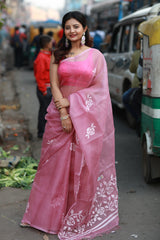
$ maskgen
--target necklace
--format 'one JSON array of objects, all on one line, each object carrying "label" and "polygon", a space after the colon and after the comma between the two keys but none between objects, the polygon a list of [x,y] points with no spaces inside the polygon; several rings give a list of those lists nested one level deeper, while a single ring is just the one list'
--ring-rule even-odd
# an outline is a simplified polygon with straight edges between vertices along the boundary
[{"label": "necklace", "polygon": [[71,55],[74,55],[76,53],[73,52],[71,52],[67,54]]}]

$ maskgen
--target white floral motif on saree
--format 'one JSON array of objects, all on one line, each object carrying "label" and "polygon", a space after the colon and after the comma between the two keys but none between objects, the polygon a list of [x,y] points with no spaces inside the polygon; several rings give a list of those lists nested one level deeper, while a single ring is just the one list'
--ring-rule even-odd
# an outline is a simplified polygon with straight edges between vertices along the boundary
[{"label": "white floral motif on saree", "polygon": [[[83,234],[86,235],[86,231],[88,235],[90,233],[88,232],[93,232],[99,230],[97,229],[103,227],[106,225],[118,216],[118,196],[114,194],[114,191],[117,190],[116,182],[116,178],[115,178],[111,174],[109,182],[103,181],[101,177],[101,179],[98,183],[97,190],[95,196],[93,200],[93,204],[91,210],[91,216],[90,221],[86,224],[82,221],[86,218],[87,212],[82,210],[78,212],[74,212],[74,210],[71,210],[64,224],[64,228],[62,230],[59,234],[59,236],[63,239],[69,239],[71,240],[76,239],[77,234],[79,234],[83,239]],[[100,198],[101,199],[103,200],[99,203]]]},{"label": "white floral motif on saree", "polygon": [[96,127],[93,122],[90,127],[87,128],[86,132],[86,136],[89,140],[90,136],[93,136],[95,133],[95,129]]},{"label": "white floral motif on saree", "polygon": [[93,102],[92,98],[88,93],[86,101],[86,110],[89,111],[93,104]]}]

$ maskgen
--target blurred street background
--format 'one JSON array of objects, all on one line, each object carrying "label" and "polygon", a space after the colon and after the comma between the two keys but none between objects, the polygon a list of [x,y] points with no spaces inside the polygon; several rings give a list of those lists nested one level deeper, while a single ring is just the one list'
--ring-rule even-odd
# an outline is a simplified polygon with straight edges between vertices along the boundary
[{"label": "blurred street background", "polygon": [[[33,72],[33,64],[35,51],[35,47],[32,43],[34,38],[38,33],[39,26],[43,26],[45,33],[52,32],[55,45],[61,37],[62,32],[61,25],[61,18],[67,12],[73,10],[79,10],[86,14],[88,21],[88,25],[92,36],[98,26],[106,34],[112,32],[114,24],[124,17],[137,10],[154,4],[160,1],[148,0],[118,0],[57,0],[7,0],[5,1],[1,0],[0,3],[1,10],[0,15],[1,24],[0,31],[0,240],[38,240],[42,239],[47,240],[58,239],[57,236],[46,234],[40,231],[29,228],[22,229],[19,224],[24,213],[30,190],[29,186],[33,179],[40,156],[41,146],[41,139],[37,139],[37,120],[39,104],[36,94],[36,84]],[[119,194],[120,229],[110,234],[95,238],[97,240],[126,240],[131,239],[148,240],[160,240],[160,182],[156,181],[149,185],[145,183],[143,176],[142,153],[140,138],[137,136],[136,131],[128,126],[124,109],[119,109],[113,103],[113,110],[115,127],[116,143],[116,165]],[[15,27],[19,27],[19,31],[25,35],[23,42],[23,48],[19,64],[15,65],[15,50],[12,44],[12,38],[15,31]],[[34,164],[28,185],[24,182],[16,181],[13,170],[18,161],[25,169],[30,164]],[[8,177],[8,182],[5,186],[2,179],[4,175]],[[104,38],[104,44],[109,43]]]}]

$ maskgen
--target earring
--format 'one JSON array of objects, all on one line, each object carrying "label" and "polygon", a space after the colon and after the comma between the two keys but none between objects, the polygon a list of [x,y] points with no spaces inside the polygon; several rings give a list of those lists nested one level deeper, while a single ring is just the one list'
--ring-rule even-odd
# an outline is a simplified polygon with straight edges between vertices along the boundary
[{"label": "earring", "polygon": [[81,45],[85,45],[85,32],[83,32],[81,40]]},{"label": "earring", "polygon": [[68,48],[69,44],[69,42],[67,38],[65,40],[65,47]]}]

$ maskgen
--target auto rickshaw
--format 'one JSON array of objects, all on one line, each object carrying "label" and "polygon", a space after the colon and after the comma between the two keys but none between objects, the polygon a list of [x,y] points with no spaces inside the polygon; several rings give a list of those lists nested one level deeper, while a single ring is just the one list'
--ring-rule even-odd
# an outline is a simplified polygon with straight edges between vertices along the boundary
[{"label": "auto rickshaw", "polygon": [[[31,44],[35,36],[39,34],[39,30],[38,30],[41,25],[44,29],[44,34],[46,34],[50,31],[53,32],[54,36],[54,39],[56,43],[60,40],[59,31],[61,30],[60,23],[56,21],[40,21],[31,24],[28,29],[28,38],[29,44]],[[29,53],[29,67],[32,68],[33,68],[34,54],[35,56],[36,47],[34,46],[30,46]]]},{"label": "auto rickshaw", "polygon": [[31,43],[34,37],[39,34],[39,31],[38,30],[41,25],[44,29],[44,34],[47,34],[47,32],[52,31],[54,34],[54,39],[57,43],[59,40],[59,38],[58,33],[60,29],[61,29],[60,24],[59,22],[53,22],[55,21],[51,22],[47,21],[42,22],[41,21],[33,23],[29,26],[29,39],[28,39],[30,43]]},{"label": "auto rickshaw", "polygon": [[139,25],[139,30],[142,34],[142,42],[143,64],[143,75],[142,94],[141,117],[141,132],[142,154],[143,162],[144,178],[147,183],[152,183],[155,179],[160,178],[160,15],[149,20],[144,22]]}]

